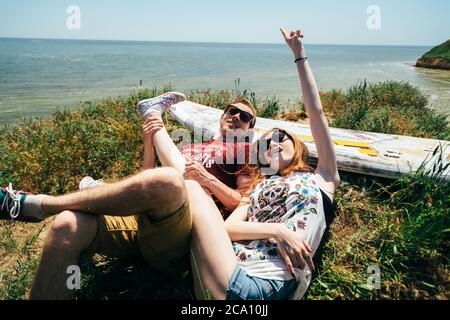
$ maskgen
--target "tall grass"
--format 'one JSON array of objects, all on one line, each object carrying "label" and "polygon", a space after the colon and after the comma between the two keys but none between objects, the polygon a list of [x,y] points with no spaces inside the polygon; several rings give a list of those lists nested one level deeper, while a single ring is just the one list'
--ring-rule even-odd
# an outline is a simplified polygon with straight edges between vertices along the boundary
[{"label": "tall grass", "polygon": [[325,112],[329,113],[332,120],[331,125],[335,127],[377,132],[447,140],[450,139],[450,129],[447,123],[446,116],[427,108],[428,98],[417,88],[406,82],[389,81],[371,84],[365,81],[351,87],[345,92],[335,90],[321,94]]},{"label": "tall grass", "polygon": [[77,189],[78,183],[83,176],[90,175],[97,178],[118,178],[129,175],[137,171],[140,166],[140,159],[143,153],[141,124],[142,120],[135,110],[136,102],[140,99],[157,95],[173,89],[167,86],[161,90],[151,89],[133,92],[128,96],[115,99],[107,99],[95,102],[86,102],[78,106],[79,111],[60,110],[54,113],[51,119],[45,120],[35,119],[10,127],[5,127],[1,130],[2,140],[0,144],[0,183],[4,184],[8,181],[26,190],[51,194],[61,194]]},{"label": "tall grass", "polygon": [[444,173],[448,173],[448,164],[444,165],[443,158],[443,152],[437,148],[433,158],[427,160],[433,164],[428,170],[424,164],[415,174],[402,177],[391,186],[394,191],[390,194],[389,205],[402,210],[405,218],[401,230],[404,240],[404,256],[394,261],[400,270],[407,274],[408,280],[413,283],[417,283],[419,288],[437,295],[441,289],[438,287],[443,286],[448,290],[449,281],[448,266],[450,254],[449,248],[450,206],[450,183],[440,178]]},{"label": "tall grass", "polygon": [[[415,173],[406,175],[393,182],[377,179],[356,177],[351,175],[343,174],[343,185],[339,188],[335,198],[338,214],[331,228],[331,236],[324,249],[320,268],[307,294],[307,298],[324,299],[344,299],[350,296],[360,299],[448,299],[450,279],[448,265],[449,261],[450,191],[450,183],[440,178],[448,169],[448,165],[443,165],[442,150],[437,150],[432,158],[426,161],[435,164],[427,170],[425,164]],[[368,284],[369,275],[366,269],[376,264],[380,269],[381,290],[374,290]]]}]

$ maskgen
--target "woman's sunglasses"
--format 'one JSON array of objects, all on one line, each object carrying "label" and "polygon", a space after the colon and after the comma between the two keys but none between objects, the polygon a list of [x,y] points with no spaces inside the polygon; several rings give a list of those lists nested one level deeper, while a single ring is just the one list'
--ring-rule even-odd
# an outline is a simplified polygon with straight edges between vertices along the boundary
[{"label": "woman's sunglasses", "polygon": [[270,138],[266,139],[260,140],[259,144],[260,152],[263,153],[267,152],[269,150],[270,144],[272,141],[276,143],[282,143],[286,136],[288,136],[289,137],[284,130],[275,130]]},{"label": "woman's sunglasses", "polygon": [[240,118],[242,121],[247,123],[253,120],[254,116],[251,114],[236,107],[229,107],[227,110],[227,114],[232,115],[240,114]]}]

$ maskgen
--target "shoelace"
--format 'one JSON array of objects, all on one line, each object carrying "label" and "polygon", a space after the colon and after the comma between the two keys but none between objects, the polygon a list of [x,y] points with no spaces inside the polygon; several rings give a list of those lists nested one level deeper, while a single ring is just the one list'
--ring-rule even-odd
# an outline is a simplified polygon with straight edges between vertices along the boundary
[{"label": "shoelace", "polygon": [[15,191],[12,187],[12,183],[9,183],[9,186],[4,189],[6,189],[6,193],[0,210],[4,210],[9,211],[9,214],[12,219],[16,219],[19,215],[21,206],[20,201],[20,196],[22,192],[23,191]]},{"label": "shoelace", "polygon": [[167,96],[161,97],[161,99],[160,103],[164,104],[166,106],[173,104],[177,99],[175,96],[171,95]]}]

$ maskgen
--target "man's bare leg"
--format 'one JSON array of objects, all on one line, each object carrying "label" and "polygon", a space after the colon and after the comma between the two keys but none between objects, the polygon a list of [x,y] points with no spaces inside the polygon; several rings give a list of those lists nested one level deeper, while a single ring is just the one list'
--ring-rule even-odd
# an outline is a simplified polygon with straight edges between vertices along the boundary
[{"label": "man's bare leg", "polygon": [[[186,199],[186,192],[183,179],[174,169],[168,168],[149,170],[135,176],[115,184],[100,186],[93,189],[85,190],[91,195],[86,195],[86,191],[49,199],[49,206],[51,210],[58,210],[55,208],[78,206],[88,213],[80,213],[66,210],[57,216],[52,226],[45,243],[40,264],[37,271],[30,296],[31,299],[71,299],[72,292],[67,288],[66,282],[68,276],[66,272],[68,266],[78,264],[81,253],[88,249],[97,232],[97,217],[93,216],[98,213],[92,210],[100,210],[109,215],[114,214],[120,216],[133,214],[132,209],[136,213],[148,214],[151,220],[157,222],[169,217],[174,212],[181,207]],[[141,197],[136,200],[130,193],[138,193]],[[158,208],[153,204],[157,200]],[[76,205],[71,202],[81,201]]]},{"label": "man's bare leg", "polygon": [[105,214],[118,216],[131,215],[151,212],[156,216],[150,217],[156,221],[160,220],[168,213],[174,212],[179,208],[186,197],[183,178],[179,173],[172,168],[160,168],[146,170],[136,175],[116,183],[100,185],[94,188],[56,197],[46,197],[42,202],[42,210],[48,214],[53,215],[61,212],[67,210],[77,211],[99,215]]},{"label": "man's bare leg", "polygon": [[30,299],[38,299],[53,300],[70,299],[73,292],[67,287],[67,281],[69,274],[66,273],[69,266],[74,265],[78,265],[81,253],[87,249],[95,237],[97,229],[97,220],[95,216],[76,212],[64,211],[56,217],[52,225],[45,242],[39,266],[35,277],[30,295]]}]

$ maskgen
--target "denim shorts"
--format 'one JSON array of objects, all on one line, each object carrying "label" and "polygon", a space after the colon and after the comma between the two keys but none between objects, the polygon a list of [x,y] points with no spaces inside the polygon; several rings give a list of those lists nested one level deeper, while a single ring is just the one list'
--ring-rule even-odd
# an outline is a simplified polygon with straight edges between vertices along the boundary
[{"label": "denim shorts", "polygon": [[244,268],[238,265],[235,270],[230,280],[226,298],[228,300],[288,300],[293,293],[297,286],[297,279],[283,280],[274,280],[261,278],[248,275]]}]

